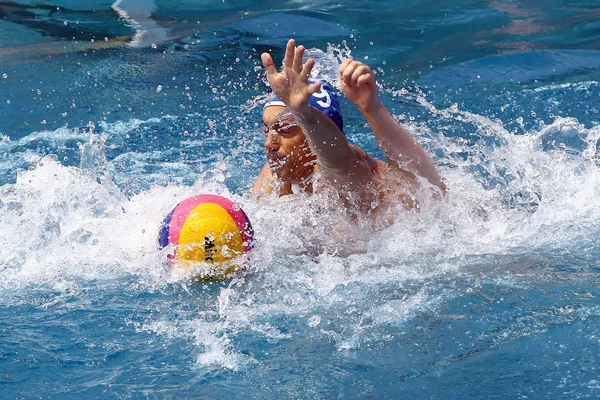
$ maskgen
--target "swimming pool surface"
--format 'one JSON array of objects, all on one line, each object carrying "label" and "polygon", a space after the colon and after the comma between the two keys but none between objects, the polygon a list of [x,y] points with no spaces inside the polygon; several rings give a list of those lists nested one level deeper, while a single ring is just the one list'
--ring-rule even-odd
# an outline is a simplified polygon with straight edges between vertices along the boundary
[{"label": "swimming pool surface", "polygon": [[[212,398],[303,399],[356,398],[389,399],[600,399],[600,152],[600,5],[594,1],[364,1],[259,1],[69,0],[38,3],[0,0],[0,398]],[[334,84],[341,57],[352,56],[375,68],[385,105],[431,153],[450,191],[442,202],[424,200],[421,214],[397,210],[397,223],[384,229],[351,228],[343,242],[331,238],[330,229],[341,217],[318,197],[290,196],[258,204],[248,194],[264,161],[260,115],[267,88],[259,54],[269,50],[279,63],[288,37],[308,47],[321,76]],[[216,193],[240,203],[252,221],[257,241],[247,276],[221,283],[196,284],[170,273],[156,244],[160,221],[179,201],[198,193]],[[362,116],[346,101],[342,102],[348,138],[377,156],[382,156]]]}]

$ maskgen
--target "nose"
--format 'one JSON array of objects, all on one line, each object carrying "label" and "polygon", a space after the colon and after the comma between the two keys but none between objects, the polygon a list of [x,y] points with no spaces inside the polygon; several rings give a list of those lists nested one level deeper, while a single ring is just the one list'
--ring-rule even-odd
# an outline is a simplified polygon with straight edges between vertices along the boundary
[{"label": "nose", "polygon": [[265,149],[270,152],[272,151],[274,152],[278,150],[280,145],[275,133],[272,129],[269,129],[267,133],[266,138],[264,144]]}]

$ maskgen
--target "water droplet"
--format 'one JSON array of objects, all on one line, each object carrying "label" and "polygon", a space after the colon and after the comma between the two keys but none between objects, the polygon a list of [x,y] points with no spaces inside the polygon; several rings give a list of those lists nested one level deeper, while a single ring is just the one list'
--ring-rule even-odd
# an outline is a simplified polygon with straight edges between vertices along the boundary
[{"label": "water droplet", "polygon": [[9,76],[5,73],[3,73],[2,77],[5,79]]},{"label": "water droplet", "polygon": [[162,85],[158,85],[156,89],[156,93],[160,93],[162,91],[163,87]]},{"label": "water droplet", "polygon": [[216,94],[218,90],[216,89],[218,88],[212,88],[212,92]]},{"label": "water droplet", "polygon": [[65,21],[63,23],[65,26],[69,24],[67,23],[69,22]]},{"label": "water droplet", "polygon": [[242,208],[238,205],[240,204],[234,203],[232,205],[232,210],[237,211],[238,211]]},{"label": "water droplet", "polygon": [[226,258],[231,258],[232,256],[232,255],[229,251],[229,247],[227,245],[223,245],[221,251],[222,255]]},{"label": "water droplet", "polygon": [[152,42],[151,47],[154,49],[158,48],[157,47],[157,45],[153,43]]},{"label": "water droplet", "polygon": [[310,317],[308,321],[308,325],[313,328],[319,325],[321,321],[321,317],[317,315],[313,315],[315,316]]}]

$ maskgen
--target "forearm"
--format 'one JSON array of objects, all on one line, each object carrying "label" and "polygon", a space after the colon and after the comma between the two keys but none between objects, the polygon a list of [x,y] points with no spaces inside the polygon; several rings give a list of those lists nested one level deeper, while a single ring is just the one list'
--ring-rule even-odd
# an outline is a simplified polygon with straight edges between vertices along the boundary
[{"label": "forearm", "polygon": [[371,127],[376,138],[389,162],[390,166],[404,169],[426,178],[433,184],[439,187],[443,191],[447,190],[444,183],[443,183],[435,165],[429,155],[415,139],[400,125],[382,104],[370,112],[363,112],[364,116]]},{"label": "forearm", "polygon": [[348,169],[353,159],[353,153],[348,142],[343,134],[332,120],[322,113],[311,106],[308,106],[299,111],[292,111],[294,117],[302,129],[307,139],[309,145],[312,151],[316,156],[321,166],[334,171],[344,171]]}]

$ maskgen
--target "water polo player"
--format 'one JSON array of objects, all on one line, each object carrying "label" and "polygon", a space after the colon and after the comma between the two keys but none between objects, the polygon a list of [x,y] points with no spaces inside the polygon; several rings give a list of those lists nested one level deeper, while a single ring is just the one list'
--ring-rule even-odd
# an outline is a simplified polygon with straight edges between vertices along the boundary
[{"label": "water polo player", "polygon": [[418,208],[418,203],[413,200],[414,191],[421,186],[419,177],[426,179],[431,186],[443,193],[446,189],[429,155],[393,117],[379,100],[375,77],[370,67],[360,62],[349,59],[344,60],[339,69],[342,92],[357,108],[367,120],[387,160],[387,164],[370,156],[361,148],[348,142],[343,131],[343,119],[337,98],[329,86],[323,83],[308,80],[315,62],[312,58],[303,63],[304,46],[296,47],[293,39],[287,43],[282,70],[277,70],[270,54],[262,53],[262,61],[275,98],[265,104],[262,118],[266,135],[265,144],[267,160],[253,189],[254,194],[259,197],[274,193],[280,196],[291,194],[296,190],[312,193],[325,188],[336,188],[345,207],[361,214],[368,214],[403,203],[407,208]]}]

